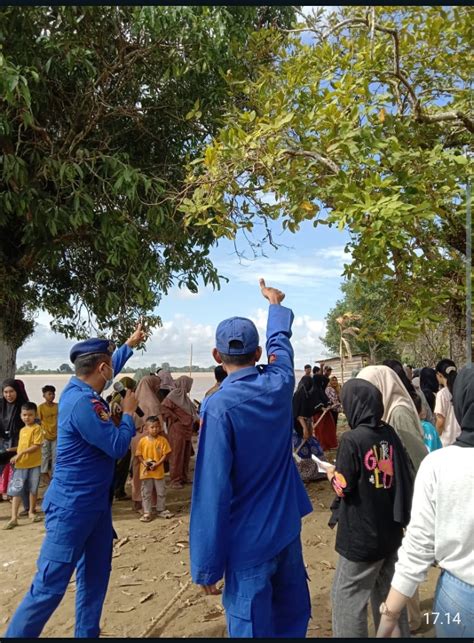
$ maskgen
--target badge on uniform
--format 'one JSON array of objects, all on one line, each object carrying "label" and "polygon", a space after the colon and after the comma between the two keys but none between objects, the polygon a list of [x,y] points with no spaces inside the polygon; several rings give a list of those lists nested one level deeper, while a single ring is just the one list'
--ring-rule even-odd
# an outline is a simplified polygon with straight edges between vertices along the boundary
[{"label": "badge on uniform", "polygon": [[101,420],[105,421],[109,421],[111,416],[109,412],[107,410],[103,405],[101,401],[96,399],[92,399],[91,402],[97,415],[98,415]]}]

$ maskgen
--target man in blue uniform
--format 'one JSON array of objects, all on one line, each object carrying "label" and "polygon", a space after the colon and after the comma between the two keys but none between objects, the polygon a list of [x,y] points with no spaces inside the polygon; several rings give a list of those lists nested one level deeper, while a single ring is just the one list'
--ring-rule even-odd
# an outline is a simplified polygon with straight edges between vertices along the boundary
[{"label": "man in blue uniform", "polygon": [[5,636],[23,638],[38,637],[46,623],[62,599],[72,575],[76,569],[76,614],[75,637],[97,638],[100,632],[100,618],[109,580],[114,532],[112,526],[111,503],[115,462],[125,454],[135,433],[133,414],[137,406],[136,397],[128,390],[123,402],[123,420],[117,428],[111,420],[108,406],[99,394],[110,384],[132,354],[132,349],[146,338],[140,324],[123,346],[114,352],[115,345],[108,340],[92,339],[77,343],[72,349],[70,357],[75,367],[75,373],[61,395],[59,405],[57,458],[54,476],[43,501],[46,520],[46,534],[37,563],[38,570],[29,591],[13,616]]},{"label": "man in blue uniform", "polygon": [[224,600],[229,637],[305,637],[310,616],[310,600],[300,538],[301,518],[313,510],[292,458],[292,398],[295,384],[293,350],[290,341],[293,312],[280,304],[284,297],[282,291],[267,287],[261,279],[262,294],[270,301],[266,348],[269,365],[256,367],[262,352],[256,327],[249,319],[236,317],[225,320],[217,327],[214,357],[229,373],[218,391],[204,401],[201,416],[201,426],[192,500],[190,534],[191,574],[194,582],[203,586],[206,594],[218,594],[215,583],[225,575]]}]

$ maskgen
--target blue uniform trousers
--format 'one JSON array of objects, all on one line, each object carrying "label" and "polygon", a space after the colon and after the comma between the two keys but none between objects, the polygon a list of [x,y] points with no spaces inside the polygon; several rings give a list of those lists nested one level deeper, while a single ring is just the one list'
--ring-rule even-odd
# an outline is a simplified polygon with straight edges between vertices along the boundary
[{"label": "blue uniform trousers", "polygon": [[37,564],[38,569],[30,589],[13,616],[5,636],[15,638],[32,638],[40,635],[44,626],[62,599],[75,569],[76,571],[76,614],[75,637],[88,638],[98,638],[100,631],[100,618],[110,576],[113,536],[111,509],[100,511],[80,512],[63,509],[51,503],[45,507],[46,523],[46,534]]},{"label": "blue uniform trousers", "polygon": [[279,638],[305,638],[309,620],[311,616],[311,605],[306,572],[303,561],[301,541],[299,536],[275,557],[257,566],[237,571],[226,570],[223,603],[225,608],[229,637],[236,638],[268,637]]}]

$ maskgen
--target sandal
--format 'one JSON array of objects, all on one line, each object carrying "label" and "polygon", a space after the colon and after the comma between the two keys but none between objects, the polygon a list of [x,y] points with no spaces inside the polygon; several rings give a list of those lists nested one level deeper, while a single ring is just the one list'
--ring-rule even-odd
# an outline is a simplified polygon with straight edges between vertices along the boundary
[{"label": "sandal", "polygon": [[158,513],[157,515],[162,518],[169,519],[175,516],[174,515],[174,514],[167,510],[165,510],[163,511]]},{"label": "sandal", "polygon": [[42,517],[37,514],[34,514],[34,515],[30,517],[30,522],[33,523],[37,523],[42,521]]},{"label": "sandal", "polygon": [[145,522],[147,523],[152,521],[151,515],[145,514],[139,519],[141,522]]},{"label": "sandal", "polygon": [[10,520],[5,526],[4,524],[3,530],[10,530],[18,526],[18,521],[16,520]]}]

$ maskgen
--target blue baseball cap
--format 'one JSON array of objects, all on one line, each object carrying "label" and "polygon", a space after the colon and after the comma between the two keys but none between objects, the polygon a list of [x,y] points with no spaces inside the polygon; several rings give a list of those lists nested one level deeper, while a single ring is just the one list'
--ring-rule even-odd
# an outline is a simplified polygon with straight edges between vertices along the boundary
[{"label": "blue baseball cap", "polygon": [[[259,335],[255,324],[249,319],[241,317],[232,317],[221,322],[218,326],[216,332],[216,347],[219,352],[230,355],[241,355],[253,353],[259,345]],[[230,343],[234,341],[240,342],[239,347],[231,347]]]},{"label": "blue baseball cap", "polygon": [[72,348],[70,352],[70,359],[73,364],[78,357],[92,354],[103,353],[107,354],[111,356],[115,349],[115,344],[111,341],[107,339],[93,338],[76,343]]}]

